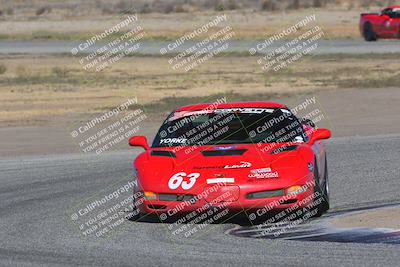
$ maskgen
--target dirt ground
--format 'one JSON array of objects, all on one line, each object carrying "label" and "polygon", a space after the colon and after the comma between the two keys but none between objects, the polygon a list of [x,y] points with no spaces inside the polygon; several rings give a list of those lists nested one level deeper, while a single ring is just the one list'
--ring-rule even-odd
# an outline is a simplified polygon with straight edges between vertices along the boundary
[{"label": "dirt ground", "polygon": [[[73,129],[110,110],[129,99],[137,99],[137,105],[147,114],[147,119],[141,123],[139,134],[146,135],[151,140],[164,118],[175,108],[185,105],[204,102],[208,103],[223,98],[228,102],[260,100],[281,102],[292,108],[310,98],[315,97],[317,107],[321,110],[324,116],[319,125],[331,129],[335,137],[361,135],[373,135],[399,133],[400,126],[394,122],[399,111],[400,93],[398,86],[400,79],[400,63],[394,55],[362,55],[358,56],[328,55],[303,58],[283,70],[264,72],[257,63],[257,57],[227,55],[215,57],[188,72],[172,69],[168,62],[168,57],[127,57],[100,72],[85,71],[79,63],[79,58],[67,56],[15,55],[1,56],[0,93],[0,156],[9,156],[31,154],[45,154],[79,152],[79,147],[70,134]],[[127,148],[125,140],[112,149],[122,149]]]},{"label": "dirt ground", "polygon": [[127,57],[105,69],[101,73],[85,71],[79,63],[78,58],[63,56],[0,56],[1,64],[7,69],[0,76],[0,127],[46,125],[60,120],[75,123],[87,119],[100,112],[105,111],[129,98],[136,97],[141,105],[151,114],[160,114],[162,118],[171,110],[177,106],[198,102],[209,102],[223,95],[230,101],[268,99],[275,97],[293,96],[297,97],[319,91],[330,90],[355,89],[380,88],[397,87],[400,81],[400,62],[392,55],[360,56],[356,58],[349,56],[334,56],[310,57],[299,60],[286,69],[266,72],[257,64],[257,57],[224,56],[211,59],[192,71],[187,72],[173,70],[166,57]]},{"label": "dirt ground", "polygon": [[[317,105],[324,114],[324,120],[319,123],[318,127],[326,127],[332,130],[333,137],[378,135],[385,134],[398,134],[400,130],[400,125],[392,122],[397,120],[399,112],[400,92],[399,88],[381,88],[379,89],[367,89],[325,90],[310,94],[273,97],[269,100],[283,103],[292,108],[315,96]],[[40,125],[5,127],[0,127],[0,157],[66,153],[82,152],[77,143],[69,134],[76,126],[78,122],[60,117]],[[138,134],[146,135],[151,141],[164,118],[161,116],[149,118],[142,123]],[[128,149],[127,141],[125,140],[112,149]],[[81,124],[87,121],[83,120]]]}]

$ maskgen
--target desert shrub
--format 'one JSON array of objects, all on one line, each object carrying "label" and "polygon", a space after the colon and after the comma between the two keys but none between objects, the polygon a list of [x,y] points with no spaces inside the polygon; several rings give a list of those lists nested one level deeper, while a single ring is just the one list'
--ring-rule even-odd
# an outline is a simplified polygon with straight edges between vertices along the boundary
[{"label": "desert shrub", "polygon": [[174,11],[174,12],[179,13],[183,13],[190,12],[191,8],[191,6],[189,5],[183,4],[185,5],[179,5],[175,6]]},{"label": "desert shrub", "polygon": [[134,6],[131,0],[120,0],[115,6],[117,13],[129,14],[133,14],[136,13]]},{"label": "desert shrub", "polygon": [[293,9],[299,9],[300,7],[300,1],[298,0],[293,0],[292,3],[289,4],[288,8]]},{"label": "desert shrub", "polygon": [[362,3],[362,7],[365,8],[369,8],[372,4],[373,6],[373,0],[363,0]]},{"label": "desert shrub", "polygon": [[0,75],[5,73],[7,70],[6,66],[4,64],[0,64]]},{"label": "desert shrub", "polygon": [[113,7],[111,5],[107,4],[103,4],[102,2],[98,2],[97,8],[100,10],[101,10],[102,14],[113,14],[114,12]]},{"label": "desert shrub", "polygon": [[224,5],[221,3],[217,3],[214,8],[215,11],[224,11],[225,9]]},{"label": "desert shrub", "polygon": [[152,11],[151,6],[147,3],[143,5],[139,10],[139,12],[144,14],[149,13],[153,12]]},{"label": "desert shrub", "polygon": [[44,6],[39,8],[36,10],[36,16],[40,16],[46,13],[50,13],[52,9],[52,8],[48,6]]},{"label": "desert shrub", "polygon": [[166,4],[166,6],[164,8],[163,13],[169,14],[170,13],[174,11],[175,8],[175,12],[183,12],[183,9],[181,5],[177,6],[174,8],[172,4]]},{"label": "desert shrub", "polygon": [[235,0],[228,0],[228,1],[226,5],[226,9],[229,10],[234,10],[238,9],[238,6]]},{"label": "desert shrub", "polygon": [[6,9],[6,14],[9,15],[13,15],[14,13],[14,9],[10,7]]},{"label": "desert shrub", "polygon": [[276,0],[263,0],[261,5],[261,9],[265,11],[273,11],[278,9],[278,4]]},{"label": "desert shrub", "polygon": [[52,71],[52,74],[56,76],[58,78],[65,78],[67,76],[68,72],[69,71],[65,68],[59,67],[53,67],[51,71]]},{"label": "desert shrub", "polygon": [[237,5],[236,0],[230,0],[224,1],[220,0],[222,1],[216,1],[214,8],[215,11],[233,10],[235,10],[239,8],[238,3]]},{"label": "desert shrub", "polygon": [[15,73],[16,75],[18,80],[22,81],[26,81],[30,78],[31,74],[26,68],[24,65],[20,65],[16,67]]},{"label": "desert shrub", "polygon": [[[319,8],[324,7],[326,6],[327,2],[326,0],[313,0],[313,7]],[[352,1],[351,3],[353,3]]]}]

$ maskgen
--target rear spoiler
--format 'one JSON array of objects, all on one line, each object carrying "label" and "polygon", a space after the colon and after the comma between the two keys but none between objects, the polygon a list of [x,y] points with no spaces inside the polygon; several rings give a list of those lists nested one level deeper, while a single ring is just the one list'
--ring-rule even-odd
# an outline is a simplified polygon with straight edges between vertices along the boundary
[{"label": "rear spoiler", "polygon": [[380,15],[380,13],[363,13],[362,12],[361,17],[369,15]]}]

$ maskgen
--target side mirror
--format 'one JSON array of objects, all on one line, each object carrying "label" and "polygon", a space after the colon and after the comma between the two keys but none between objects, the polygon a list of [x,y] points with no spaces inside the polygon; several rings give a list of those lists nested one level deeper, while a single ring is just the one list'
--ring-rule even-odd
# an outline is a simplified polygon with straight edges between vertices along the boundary
[{"label": "side mirror", "polygon": [[148,150],[150,148],[148,144],[147,139],[145,136],[134,136],[129,139],[129,145],[132,146],[138,146],[142,147],[146,150]]},{"label": "side mirror", "polygon": [[313,132],[309,141],[309,144],[312,145],[318,140],[327,139],[329,139],[331,137],[331,133],[330,130],[321,128],[322,129],[317,129]]}]

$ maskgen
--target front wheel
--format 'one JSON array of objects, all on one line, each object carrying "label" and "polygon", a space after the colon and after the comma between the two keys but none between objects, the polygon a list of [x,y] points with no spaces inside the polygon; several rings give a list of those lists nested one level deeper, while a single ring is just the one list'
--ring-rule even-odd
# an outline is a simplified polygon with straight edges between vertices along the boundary
[{"label": "front wheel", "polygon": [[140,210],[136,210],[132,211],[132,213],[126,216],[127,219],[131,221],[139,221],[140,218],[144,216],[143,214],[138,211]]},{"label": "front wheel", "polygon": [[320,182],[317,165],[315,163],[314,174],[315,183],[314,190],[314,195],[318,196],[314,198],[314,202],[318,203],[315,208],[317,211],[314,217],[319,217],[323,215],[330,208],[329,199],[329,189],[328,176],[327,159],[325,155],[325,167],[324,178],[324,182],[322,185]]}]

